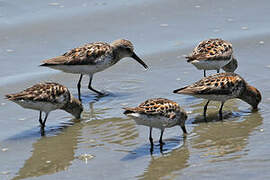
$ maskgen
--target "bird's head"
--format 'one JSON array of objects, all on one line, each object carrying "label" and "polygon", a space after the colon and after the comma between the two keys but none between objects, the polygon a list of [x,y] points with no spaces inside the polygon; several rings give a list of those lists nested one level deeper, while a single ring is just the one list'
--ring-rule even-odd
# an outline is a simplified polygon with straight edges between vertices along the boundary
[{"label": "bird's head", "polygon": [[114,49],[114,51],[116,55],[119,60],[126,57],[130,57],[134,59],[139,63],[146,69],[149,67],[138,57],[134,51],[134,47],[132,43],[130,41],[123,39],[118,39],[120,40],[115,40],[115,41],[111,43],[111,45]]}]

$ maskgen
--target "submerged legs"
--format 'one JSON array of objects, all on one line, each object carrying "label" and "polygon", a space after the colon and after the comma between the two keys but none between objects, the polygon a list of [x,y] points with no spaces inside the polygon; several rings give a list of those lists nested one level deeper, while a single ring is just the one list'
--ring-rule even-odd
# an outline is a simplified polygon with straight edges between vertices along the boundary
[{"label": "submerged legs", "polygon": [[203,113],[205,121],[208,121],[206,119],[206,115],[207,107],[210,101],[211,100],[208,100],[204,107],[204,115]]},{"label": "submerged legs", "polygon": [[166,143],[163,143],[162,139],[164,131],[164,129],[161,129],[161,133],[159,141],[161,147],[163,145]]},{"label": "submerged legs", "polygon": [[[219,119],[222,120],[223,119],[222,112],[223,107],[225,102],[221,102],[221,105],[219,111]],[[204,107],[204,115],[203,113],[205,121],[208,121],[206,119],[206,115],[207,107],[210,101],[211,100],[208,100]]]},{"label": "submerged legs", "polygon": [[219,117],[221,121],[223,119],[222,114],[222,110],[224,103],[223,101],[221,104],[221,106],[219,110]]},{"label": "submerged legs", "polygon": [[152,155],[153,151],[153,147],[154,143],[153,145],[152,131],[152,127],[150,127],[149,138],[150,143],[151,145],[150,152]]},{"label": "submerged legs", "polygon": [[77,85],[78,93],[78,97],[81,102],[81,94],[80,90],[81,86],[81,82],[83,75],[84,74],[81,74]]},{"label": "submerged legs", "polygon": [[151,144],[151,146],[153,146],[153,142],[152,133],[152,127],[150,127],[149,136],[149,140]]},{"label": "submerged legs", "polygon": [[42,120],[42,111],[40,111],[39,120],[41,128],[43,128],[44,129],[46,121],[48,117],[49,113],[46,113],[44,120]]},{"label": "submerged legs", "polygon": [[45,125],[47,118],[49,114],[50,113],[46,113],[45,118],[43,122],[43,127],[45,127]]},{"label": "submerged legs", "polygon": [[39,120],[41,127],[42,125],[42,111],[40,111]]},{"label": "submerged legs", "polygon": [[98,91],[93,88],[92,89],[91,82],[92,84],[93,75],[89,75],[90,80],[89,81],[89,85],[88,86],[89,90],[91,90],[98,94],[98,95],[102,96],[105,94],[103,93]]},{"label": "submerged legs", "polygon": [[40,130],[41,136],[44,136],[45,134],[45,129],[44,131],[46,121],[48,117],[49,113],[46,113],[44,120],[42,120],[42,111],[40,111],[39,119],[40,125]]},{"label": "submerged legs", "polygon": [[[89,79],[90,78],[88,86],[89,90],[93,91],[99,95],[102,96],[105,94],[103,93],[98,91],[93,88],[92,89],[91,82],[92,84],[93,75],[89,75]],[[77,84],[78,93],[78,97],[81,102],[81,90],[80,92],[81,86],[81,82],[83,75],[84,74],[81,74],[79,80]]]},{"label": "submerged legs", "polygon": [[185,136],[186,133],[187,135],[187,132],[185,126],[186,125],[181,125],[181,128]]}]

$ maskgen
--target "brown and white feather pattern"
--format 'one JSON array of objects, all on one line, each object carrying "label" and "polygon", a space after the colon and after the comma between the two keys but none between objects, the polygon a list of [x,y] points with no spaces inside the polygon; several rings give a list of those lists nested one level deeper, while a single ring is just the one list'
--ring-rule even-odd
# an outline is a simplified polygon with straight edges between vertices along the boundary
[{"label": "brown and white feather pattern", "polygon": [[111,57],[113,60],[113,49],[109,44],[102,42],[94,42],[96,43],[92,43],[86,44],[80,47],[72,49],[61,56],[46,60],[43,61],[44,65],[94,65],[99,64],[106,56],[106,58]]},{"label": "brown and white feather pattern", "polygon": [[126,110],[125,114],[131,112],[153,116],[157,115],[162,116],[173,119],[174,118],[176,117],[176,112],[181,112],[183,111],[180,106],[176,103],[170,100],[162,98],[153,98],[155,99],[150,99],[141,104],[137,107],[133,108],[123,108]]},{"label": "brown and white feather pattern", "polygon": [[221,39],[211,39],[200,42],[199,44],[193,51],[191,55],[187,57],[188,61],[187,59],[188,62],[195,60],[226,60],[231,59],[233,51],[231,43]]},{"label": "brown and white feather pattern", "polygon": [[56,103],[63,103],[63,101],[64,101],[68,102],[70,99],[70,95],[71,97],[69,90],[65,87],[64,86],[57,83],[51,82],[44,82],[46,83],[41,83],[37,84],[18,93],[14,94],[10,94],[6,95],[6,98],[12,101],[18,101],[22,100],[27,101],[43,102]]},{"label": "brown and white feather pattern", "polygon": [[241,93],[245,90],[246,86],[246,84],[245,80],[238,75],[234,73],[221,73],[206,77],[198,81],[193,84],[180,89],[175,90],[174,93],[182,94],[195,95],[193,96],[199,95],[197,96],[210,95],[225,95],[233,97],[237,97],[241,95]]}]

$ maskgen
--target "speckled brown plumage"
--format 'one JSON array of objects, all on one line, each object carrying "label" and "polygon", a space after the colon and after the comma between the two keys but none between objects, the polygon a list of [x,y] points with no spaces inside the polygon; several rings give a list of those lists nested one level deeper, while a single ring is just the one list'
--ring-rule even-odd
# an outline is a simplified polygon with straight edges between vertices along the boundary
[{"label": "speckled brown plumage", "polygon": [[147,126],[150,128],[149,138],[151,145],[151,150],[152,152],[153,148],[152,128],[157,128],[161,130],[160,140],[159,141],[162,148],[163,143],[164,144],[162,140],[163,133],[165,129],[179,125],[182,129],[183,133],[186,134],[187,132],[185,126],[185,122],[187,118],[187,114],[186,113],[177,103],[167,99],[163,98],[152,98],[154,99],[149,99],[142,103],[137,107],[131,108],[123,108],[125,109],[124,114],[134,119],[138,125],[142,125]]},{"label": "speckled brown plumage", "polygon": [[[77,99],[72,96],[69,91],[66,87],[60,84],[52,82],[41,83],[37,84],[18,93],[10,94],[6,95],[7,99],[16,103],[24,108],[36,110],[40,112],[39,116],[39,120],[42,130],[42,134],[44,133],[44,129],[47,118],[50,112],[57,109],[61,109],[73,115],[74,117],[79,118],[83,109],[81,102]],[[46,117],[42,120],[42,112],[44,112]]]},{"label": "speckled brown plumage", "polygon": [[132,108],[123,108],[127,111],[126,114],[129,111],[145,114],[150,115],[159,115],[164,116],[170,118],[174,118],[175,116],[175,112],[178,111],[180,112],[182,110],[178,104],[170,100],[162,98],[153,98],[155,99],[151,99],[147,100],[139,105],[138,107]]},{"label": "speckled brown plumage", "polygon": [[186,57],[188,62],[195,60],[213,60],[211,59],[218,60],[230,59],[232,55],[233,52],[232,45],[230,42],[220,39],[210,39],[208,40],[207,40],[200,42],[198,46],[194,48],[194,49],[191,55]]},{"label": "speckled brown plumage", "polygon": [[51,67],[49,68],[60,70],[67,73],[80,74],[80,77],[77,85],[79,100],[81,100],[81,95],[80,90],[81,86],[81,82],[83,75],[89,75],[89,80],[88,89],[96,93],[101,96],[105,95],[105,93],[95,90],[92,86],[92,81],[94,73],[100,72],[110,67],[115,64],[121,59],[126,57],[130,57],[134,59],[139,63],[145,68],[147,69],[148,67],[136,54],[134,51],[134,47],[130,41],[123,39],[118,39],[109,44],[104,42],[97,42],[83,45],[83,46],[73,49],[67,52],[60,56],[45,60],[43,62],[40,66]]},{"label": "speckled brown plumage", "polygon": [[43,61],[44,65],[93,65],[98,64],[100,60],[102,60],[101,56],[112,56],[113,59],[113,48],[109,44],[102,42],[96,42],[94,43],[86,44],[80,47],[72,49],[61,56],[46,60]]},{"label": "speckled brown plumage", "polygon": [[190,85],[175,91],[176,92],[180,94],[201,95],[212,95],[210,94],[217,95],[218,95],[239,96],[246,86],[246,84],[245,80],[238,75],[233,73],[219,73],[214,75],[206,77]]},{"label": "speckled brown plumage", "polygon": [[197,69],[202,70],[204,70],[204,77],[206,77],[206,70],[216,70],[218,74],[221,68],[227,72],[233,72],[237,69],[238,65],[238,64],[237,60],[233,57],[233,50],[232,45],[230,42],[220,39],[209,39],[201,42],[194,49],[190,55],[186,57],[188,62],[194,65]]},{"label": "speckled brown plumage", "polygon": [[47,102],[56,103],[58,102],[58,97],[63,96],[64,100],[65,98],[67,102],[68,101],[70,100],[70,93],[68,89],[62,85],[52,82],[44,82],[46,83],[41,83],[37,84],[18,93],[6,95],[6,98],[12,101],[26,100],[33,101],[43,101]]},{"label": "speckled brown plumage", "polygon": [[188,86],[173,91],[174,93],[181,94],[185,94],[190,95],[201,98],[209,99],[204,108],[204,116],[206,116],[206,112],[208,104],[211,100],[216,101],[221,101],[222,105],[219,111],[221,119],[222,119],[222,107],[226,100],[234,98],[238,98],[246,102],[251,105],[253,109],[257,109],[257,107],[261,100],[261,94],[258,89],[248,84],[243,78],[238,75],[234,73],[220,73],[210,76],[206,77]]}]

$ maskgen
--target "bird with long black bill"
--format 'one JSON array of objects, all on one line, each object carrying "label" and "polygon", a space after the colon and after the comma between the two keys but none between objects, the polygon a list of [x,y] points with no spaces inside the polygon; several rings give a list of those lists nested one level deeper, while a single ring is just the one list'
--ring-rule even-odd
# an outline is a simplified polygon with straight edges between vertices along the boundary
[{"label": "bird with long black bill", "polygon": [[80,74],[79,80],[77,84],[78,94],[79,100],[81,100],[81,82],[83,75],[89,75],[89,81],[88,88],[96,93],[100,96],[106,95],[104,93],[99,91],[93,88],[92,85],[93,75],[98,72],[102,71],[108,68],[117,63],[121,59],[126,57],[130,57],[134,59],[139,63],[146,69],[149,67],[138,57],[134,51],[133,45],[129,40],[119,39],[109,44],[104,42],[97,42],[83,45],[83,46],[73,49],[67,52],[60,56],[46,60],[44,60],[41,66],[45,66],[54,69],[60,70],[67,73]]}]

